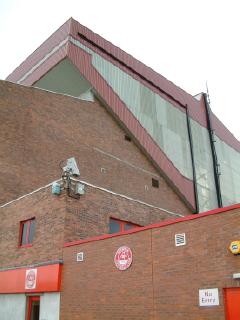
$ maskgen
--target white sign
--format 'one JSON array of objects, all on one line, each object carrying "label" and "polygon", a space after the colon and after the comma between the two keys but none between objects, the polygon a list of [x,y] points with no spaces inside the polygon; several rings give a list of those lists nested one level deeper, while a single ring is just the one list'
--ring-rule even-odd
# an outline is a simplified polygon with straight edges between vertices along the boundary
[{"label": "white sign", "polygon": [[37,269],[29,269],[31,270],[26,270],[25,281],[25,289],[34,289],[36,288],[37,274]]},{"label": "white sign", "polygon": [[214,306],[219,305],[219,297],[218,288],[214,288],[212,289],[200,289],[199,292],[199,305],[202,306]]},{"label": "white sign", "polygon": [[82,262],[84,259],[84,253],[83,252],[79,252],[78,254],[77,252],[77,262]]}]

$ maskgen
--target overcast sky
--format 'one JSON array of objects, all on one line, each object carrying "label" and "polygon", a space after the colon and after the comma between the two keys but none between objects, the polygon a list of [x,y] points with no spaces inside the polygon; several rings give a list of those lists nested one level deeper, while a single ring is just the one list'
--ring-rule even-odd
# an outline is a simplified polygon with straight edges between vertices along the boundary
[{"label": "overcast sky", "polygon": [[0,60],[0,79],[4,79],[30,54],[59,27],[71,17],[108,40],[152,68],[177,85],[193,95],[206,90],[206,80],[209,88],[212,110],[239,140],[240,138],[240,128],[239,124],[240,104],[238,100],[240,83],[239,79],[240,71],[240,0],[146,0],[117,0],[71,0],[65,1],[57,0],[0,0],[0,37],[1,41]]}]

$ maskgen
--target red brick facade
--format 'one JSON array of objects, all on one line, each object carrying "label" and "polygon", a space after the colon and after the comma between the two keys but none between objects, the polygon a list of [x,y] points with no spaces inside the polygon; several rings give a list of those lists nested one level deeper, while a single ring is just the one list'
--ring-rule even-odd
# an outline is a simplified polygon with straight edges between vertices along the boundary
[{"label": "red brick facade", "polygon": [[[134,143],[125,140],[125,133],[100,103],[85,102],[74,98],[25,87],[1,81],[0,86],[1,97],[0,102],[0,116],[1,120],[0,133],[1,140],[0,155],[0,193],[1,203],[12,200],[61,177],[60,162],[74,156],[78,163],[81,173],[81,179],[89,183],[86,187],[86,194],[79,200],[69,198],[64,194],[59,197],[51,195],[50,189],[44,189],[0,209],[2,221],[0,227],[0,231],[2,236],[0,244],[1,260],[1,267],[17,266],[62,258],[62,246],[64,242],[76,240],[108,233],[109,223],[109,218],[114,217],[141,225],[145,225],[167,219],[177,217],[167,211],[184,215],[191,212],[172,189],[158,173],[150,162]],[[36,231],[32,248],[18,248],[20,221],[36,217]],[[159,180],[159,188],[152,187],[152,178]],[[91,186],[92,185],[110,190],[107,192]],[[141,201],[129,200],[127,196]],[[140,201],[147,203],[142,205]],[[114,192],[120,195],[110,193]]]},{"label": "red brick facade", "polygon": [[[58,164],[74,155],[81,171],[81,178],[86,181],[111,190],[184,215],[192,213],[169,185],[165,181],[146,157],[133,142],[126,141],[124,131],[100,103],[96,102],[92,103],[62,95],[52,93],[29,87],[25,87],[6,82],[0,81],[0,117],[1,121],[0,132],[1,141],[0,154],[0,203],[4,203],[44,185],[57,178],[62,174]],[[152,187],[152,178],[159,179],[159,189]]]},{"label": "red brick facade", "polygon": [[88,186],[86,186],[86,194],[81,197],[79,201],[71,198],[66,198],[66,207],[65,230],[64,241],[70,241],[89,238],[109,233],[109,220],[111,217],[130,222],[143,226],[167,219],[173,219],[178,216],[164,211],[160,209],[156,208],[137,202]]},{"label": "red brick facade", "polygon": [[[59,259],[62,258],[62,244],[64,240],[64,226],[66,207],[64,196],[56,198],[51,195],[49,187],[32,195],[20,200],[0,209],[0,214],[1,218],[0,229],[1,238],[0,245],[0,268],[1,268],[25,265]],[[23,248],[19,248],[20,228],[20,222],[29,219],[35,217],[35,232],[32,247]]]},{"label": "red brick facade", "polygon": [[[138,232],[98,241],[89,242],[64,248],[64,263],[61,302],[61,320],[70,319],[145,319],[178,320],[182,319],[195,320],[218,320],[225,319],[224,288],[239,287],[239,280],[232,280],[233,273],[239,272],[240,264],[240,257],[232,255],[228,249],[230,242],[239,238],[240,209],[239,208],[225,212],[204,216],[195,216],[194,219],[157,227]],[[117,249],[124,245],[129,246],[133,253],[133,262],[130,268],[124,271],[120,271],[115,267],[113,258]],[[199,307],[199,289],[207,289],[218,287],[220,306]],[[187,242],[185,246],[176,247],[174,243],[174,237],[176,233],[185,233]],[[79,251],[84,253],[84,262],[76,262],[76,255]]]},{"label": "red brick facade", "polygon": [[[79,199],[69,198],[64,191],[60,196],[52,196],[50,187],[46,188],[0,208],[1,221],[0,228],[1,239],[0,244],[0,268],[25,265],[35,263],[40,263],[52,260],[62,259],[62,248],[64,243],[71,241],[108,234],[109,230],[109,221],[110,217],[133,222],[139,225],[146,225],[163,220],[176,218],[178,216],[154,207],[134,201],[121,196],[89,186],[85,186],[86,194]],[[19,244],[20,222],[35,217],[35,233],[32,246],[25,248],[19,248]]]},{"label": "red brick facade", "polygon": [[[239,205],[228,209],[220,209],[213,214],[189,216],[191,212],[133,141],[124,140],[126,132],[99,102],[86,102],[73,98],[0,81],[0,116],[2,125],[0,127],[0,194],[1,204],[15,200],[0,207],[0,272],[7,272],[8,267],[14,269],[45,264],[63,264],[60,320],[93,319],[160,319],[217,320],[225,319],[224,288],[239,287],[239,280],[232,280],[233,273],[239,272],[240,262],[239,257],[231,254],[228,249],[230,242],[239,239]],[[81,171],[80,179],[85,186],[85,194],[78,199],[69,198],[64,190],[59,197],[52,194],[50,185],[16,200],[16,198],[45,185],[61,177],[60,162],[74,156]],[[36,226],[32,246],[25,248],[19,248],[20,222],[34,217]],[[117,249],[125,244],[133,251],[133,263],[127,271],[120,271],[114,266],[113,258]],[[199,306],[198,297],[199,289],[219,288],[220,305],[209,308]],[[145,227],[122,234],[108,236],[110,218],[115,218],[133,223]],[[174,243],[175,233],[185,233],[187,241],[185,246],[176,247]],[[84,253],[84,262],[76,262],[76,255],[79,251]],[[152,187],[152,178],[159,180],[159,188]],[[151,227],[147,225],[159,223]]]}]

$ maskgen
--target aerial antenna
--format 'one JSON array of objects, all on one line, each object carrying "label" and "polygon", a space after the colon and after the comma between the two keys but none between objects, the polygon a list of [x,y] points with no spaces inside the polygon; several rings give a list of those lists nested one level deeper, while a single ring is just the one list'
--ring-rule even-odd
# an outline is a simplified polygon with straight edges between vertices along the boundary
[{"label": "aerial antenna", "polygon": [[210,97],[209,93],[208,84],[206,80],[206,88],[207,98],[209,106],[210,106],[211,102],[210,104]]},{"label": "aerial antenna", "polygon": [[210,137],[210,143],[212,152],[213,164],[214,172],[214,176],[217,194],[217,199],[219,208],[223,206],[222,204],[222,200],[221,189],[220,180],[219,176],[221,175],[220,164],[218,161],[217,154],[215,146],[216,139],[214,130],[211,123],[211,117],[210,100],[209,91],[207,81],[206,82],[206,89],[207,93],[205,94],[206,100],[206,104],[205,102],[206,107],[207,115],[208,128]]}]

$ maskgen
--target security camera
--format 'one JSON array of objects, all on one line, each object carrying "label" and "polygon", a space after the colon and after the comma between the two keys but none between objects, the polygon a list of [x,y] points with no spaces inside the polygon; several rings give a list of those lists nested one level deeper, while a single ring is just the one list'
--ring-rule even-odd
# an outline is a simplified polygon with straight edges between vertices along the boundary
[{"label": "security camera", "polygon": [[65,167],[63,167],[63,171],[66,172],[66,171],[71,173],[74,176],[80,176],[80,172],[77,165],[76,161],[74,157],[67,159],[67,163]]}]

